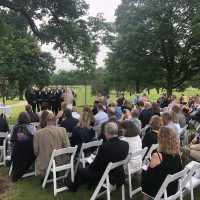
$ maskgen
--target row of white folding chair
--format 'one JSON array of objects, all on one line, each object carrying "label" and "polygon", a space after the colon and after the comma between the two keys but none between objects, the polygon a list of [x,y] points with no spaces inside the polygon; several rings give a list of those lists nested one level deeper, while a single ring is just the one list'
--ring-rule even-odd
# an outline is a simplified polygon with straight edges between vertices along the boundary
[{"label": "row of white folding chair", "polygon": [[[42,188],[45,188],[46,184],[50,182],[53,182],[54,194],[54,196],[59,192],[63,191],[68,189],[69,188],[65,186],[60,188],[57,187],[57,181],[66,178],[68,175],[70,171],[71,173],[71,179],[73,183],[74,181],[74,160],[77,149],[77,146],[73,147],[70,147],[64,148],[57,150],[53,150],[49,164],[47,170],[42,186]],[[56,157],[58,156],[62,156],[65,155],[71,155],[70,162],[69,164],[64,164],[60,166],[57,166],[56,163]],[[58,178],[56,172],[61,172],[59,171],[64,171],[66,172],[64,176],[60,176]],[[48,179],[49,176],[52,171],[53,175],[53,179],[49,180]]]},{"label": "row of white folding chair", "polygon": [[157,149],[158,147],[158,143],[156,144],[152,144],[152,145],[148,151],[147,156],[146,154],[145,158],[150,159],[151,159],[151,158],[153,151]]},{"label": "row of white folding chair", "polygon": [[99,141],[94,141],[87,143],[82,143],[81,150],[80,148],[79,156],[78,156],[75,168],[75,174],[76,174],[80,161],[82,164],[83,168],[85,168],[85,163],[88,162],[88,159],[92,160],[90,161],[94,160],[95,156],[94,154],[90,154],[90,156],[89,157],[85,157],[85,155],[84,151],[87,149],[95,147],[97,148],[97,152],[98,151],[98,147],[102,144],[103,140],[97,140]]}]

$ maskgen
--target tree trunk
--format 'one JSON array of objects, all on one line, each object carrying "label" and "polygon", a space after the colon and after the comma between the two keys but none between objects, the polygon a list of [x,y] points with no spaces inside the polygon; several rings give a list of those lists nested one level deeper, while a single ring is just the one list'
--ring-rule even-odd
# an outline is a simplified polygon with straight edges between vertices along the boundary
[{"label": "tree trunk", "polygon": [[23,100],[23,93],[24,89],[20,83],[19,85],[19,100]]},{"label": "tree trunk", "polygon": [[136,81],[136,93],[140,93],[140,86],[139,81]]},{"label": "tree trunk", "polygon": [[167,91],[167,97],[170,97],[172,95],[173,83],[173,73],[171,69],[168,69],[167,76],[167,89],[166,87]]},{"label": "tree trunk", "polygon": [[156,88],[157,94],[159,94],[159,88]]}]

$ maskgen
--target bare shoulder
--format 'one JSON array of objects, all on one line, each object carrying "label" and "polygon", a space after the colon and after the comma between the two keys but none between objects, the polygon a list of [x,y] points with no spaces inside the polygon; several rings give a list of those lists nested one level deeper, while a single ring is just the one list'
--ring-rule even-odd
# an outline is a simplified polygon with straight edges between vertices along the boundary
[{"label": "bare shoulder", "polygon": [[150,167],[153,168],[157,166],[161,163],[162,159],[162,154],[160,153],[153,153],[152,158],[150,163]]}]

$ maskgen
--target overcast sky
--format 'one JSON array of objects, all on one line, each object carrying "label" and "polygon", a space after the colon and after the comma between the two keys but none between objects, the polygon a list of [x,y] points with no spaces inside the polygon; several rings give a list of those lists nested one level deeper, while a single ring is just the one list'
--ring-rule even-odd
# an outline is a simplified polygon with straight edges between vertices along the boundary
[{"label": "overcast sky", "polygon": [[[89,15],[91,16],[95,16],[99,13],[103,13],[107,21],[114,21],[115,19],[114,13],[119,4],[120,4],[121,0],[86,0],[90,7],[89,10]],[[42,48],[45,51],[51,52],[53,55],[53,56],[57,58],[56,61],[57,70],[60,69],[67,69],[65,70],[75,69],[75,67],[66,60],[68,59],[63,59],[61,55],[57,52],[52,50],[52,46],[50,45],[43,45]],[[97,67],[105,66],[103,60],[105,59],[108,49],[102,46],[100,49],[100,52],[97,57]]]}]

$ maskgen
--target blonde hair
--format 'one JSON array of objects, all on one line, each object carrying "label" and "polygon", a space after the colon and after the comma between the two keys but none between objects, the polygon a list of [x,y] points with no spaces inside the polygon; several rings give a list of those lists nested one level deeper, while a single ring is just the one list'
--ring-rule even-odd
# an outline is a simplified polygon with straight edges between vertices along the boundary
[{"label": "blonde hair", "polygon": [[90,128],[90,124],[91,118],[89,113],[87,112],[83,112],[80,117],[79,122],[77,125],[77,127],[84,128]]},{"label": "blonde hair", "polygon": [[153,116],[152,116],[149,123],[150,127],[154,130],[159,130],[159,129],[162,125],[162,121],[160,117],[160,116],[155,115]]},{"label": "blonde hair", "polygon": [[172,119],[173,123],[179,123],[179,119],[176,113],[172,111],[171,114],[172,112]]},{"label": "blonde hair", "polygon": [[173,129],[166,127],[161,127],[159,131],[158,138],[159,149],[158,147],[159,152],[166,153],[164,154],[169,154],[174,156],[179,152],[179,148],[180,146],[178,141],[177,136],[174,131]]}]

